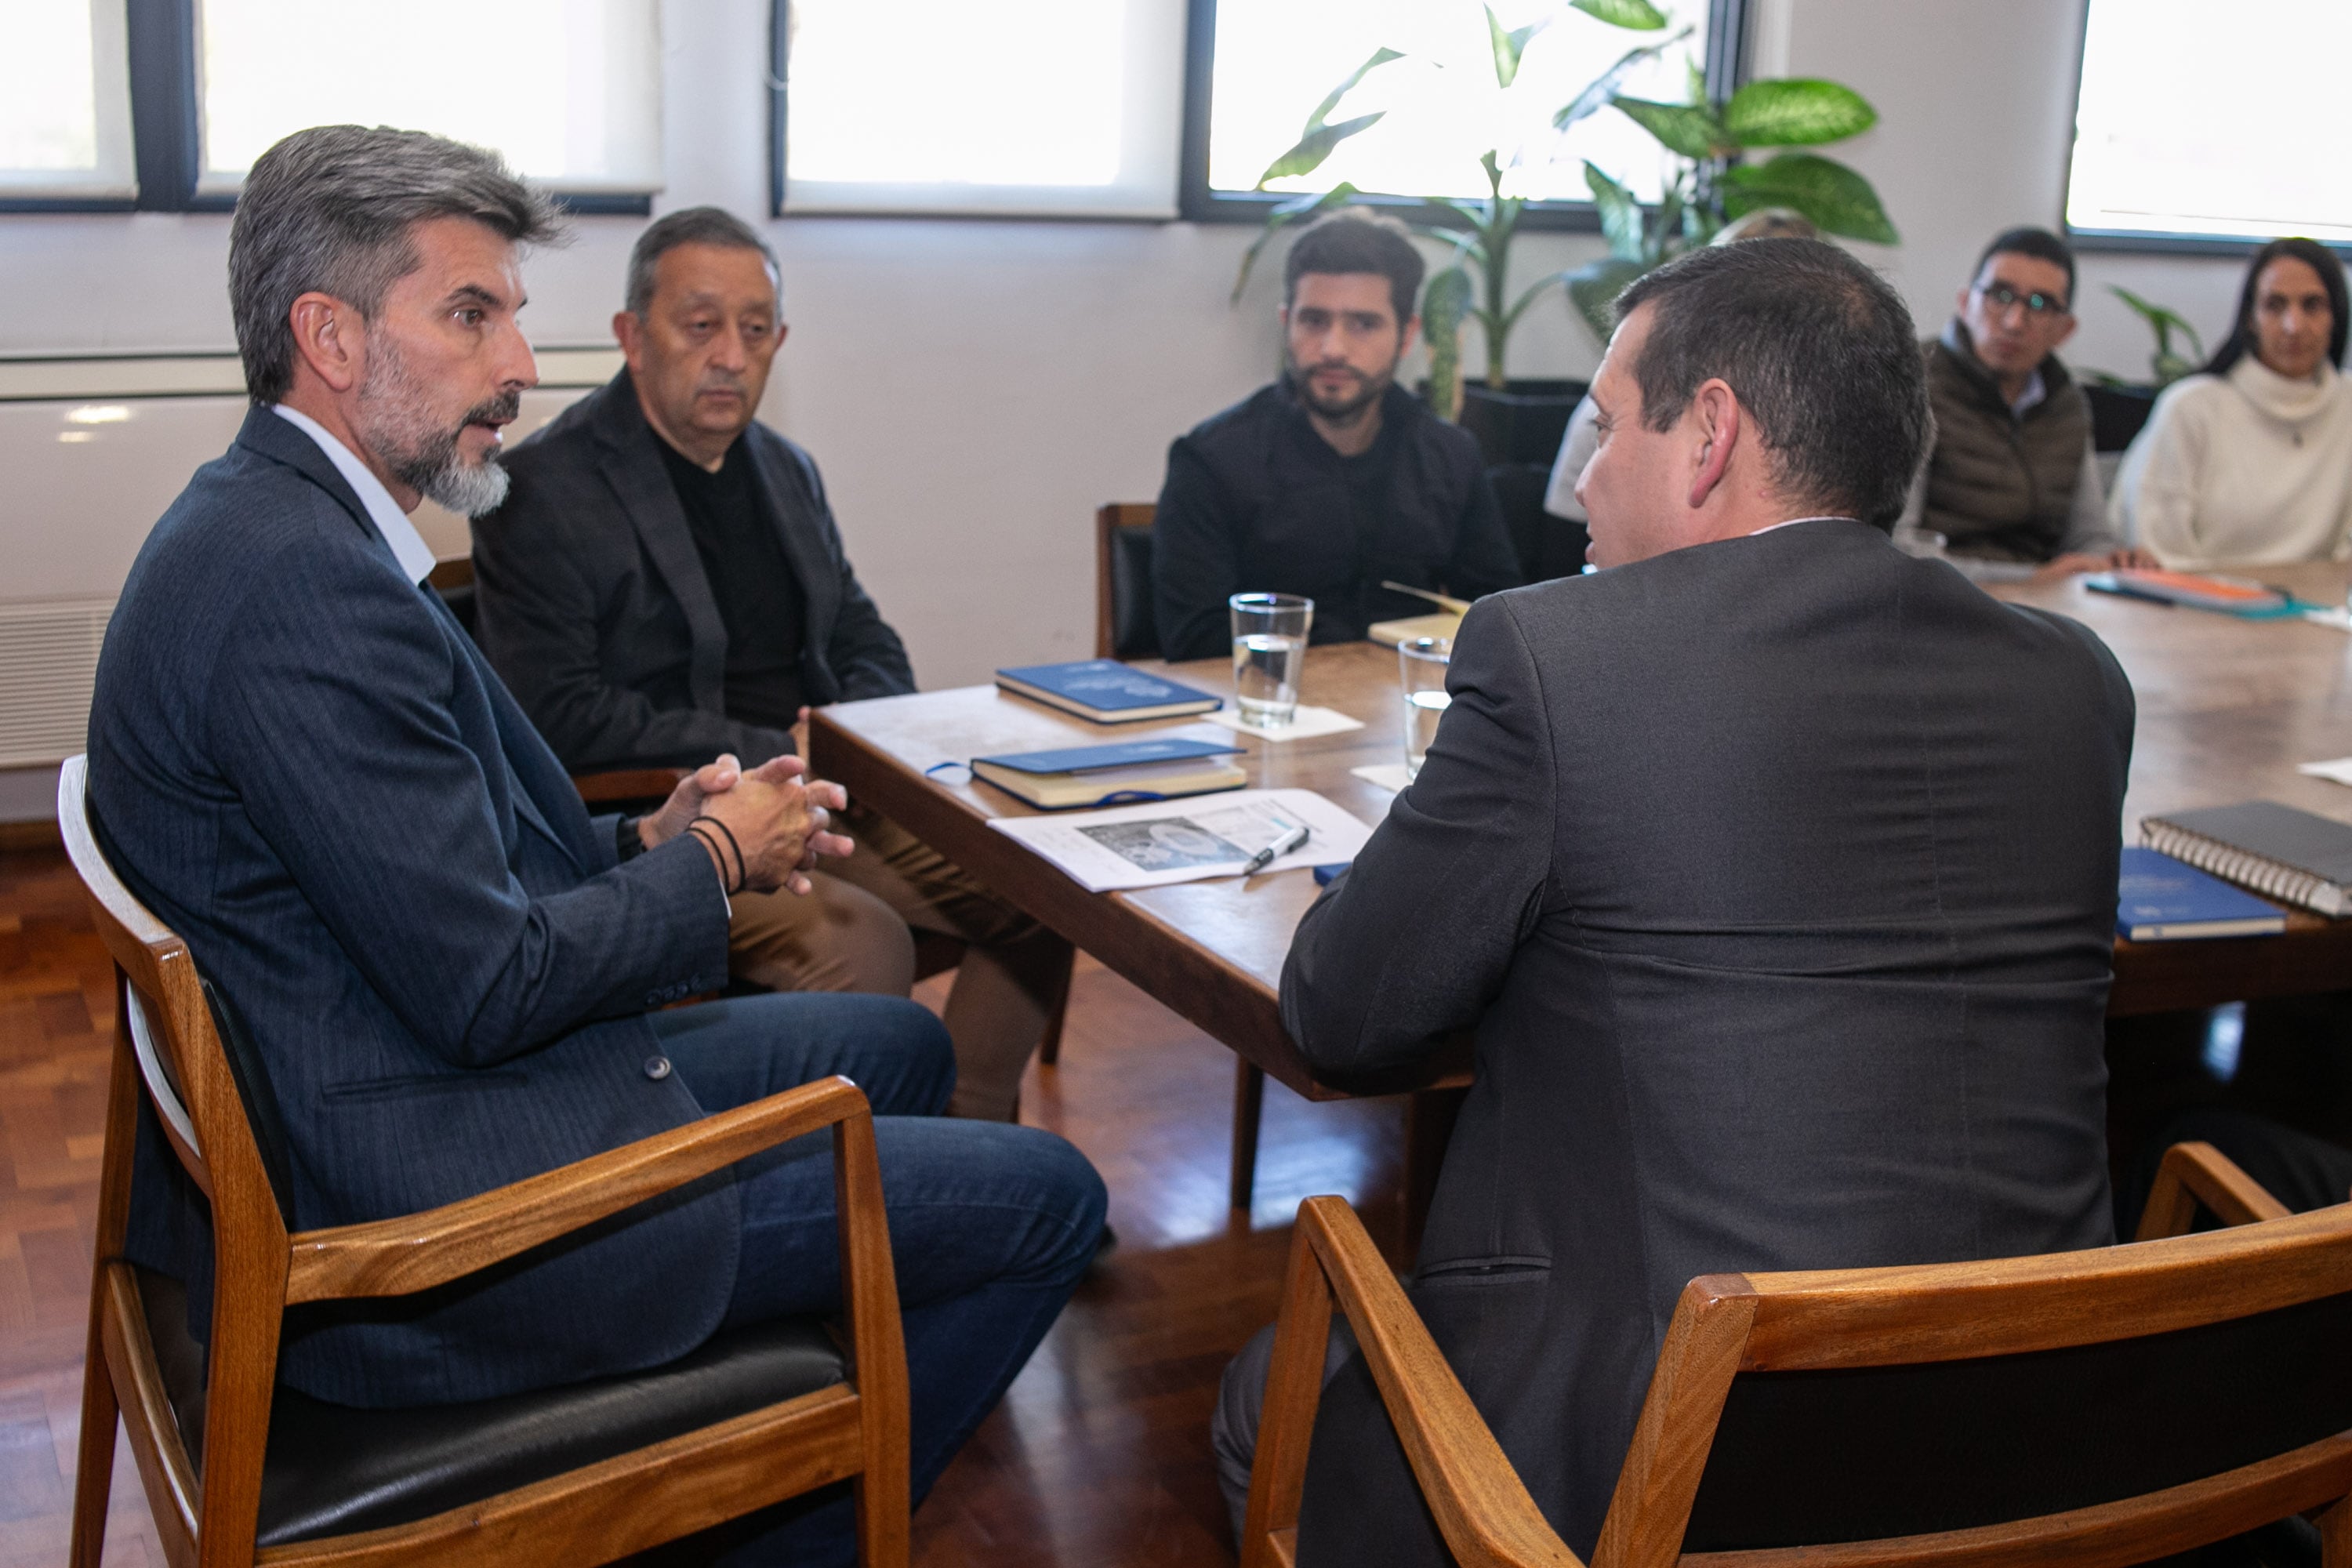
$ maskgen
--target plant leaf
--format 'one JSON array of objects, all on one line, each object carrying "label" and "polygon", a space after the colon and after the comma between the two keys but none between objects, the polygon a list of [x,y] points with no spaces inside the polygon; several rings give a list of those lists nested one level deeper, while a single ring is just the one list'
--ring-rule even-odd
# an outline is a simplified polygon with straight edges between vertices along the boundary
[{"label": "plant leaf", "polygon": [[1302,130],[1302,137],[1311,134],[1324,126],[1329,114],[1343,98],[1360,83],[1368,73],[1381,66],[1403,57],[1400,52],[1382,47],[1344,79],[1320,102]]},{"label": "plant leaf", "polygon": [[1647,0],[1570,0],[1572,7],[1608,24],[1630,30],[1658,30],[1667,26],[1667,17]]},{"label": "plant leaf", "polygon": [[1238,303],[1258,257],[1277,230],[1307,220],[1353,199],[1360,192],[1350,183],[1341,182],[1327,192],[1307,194],[1282,202],[1270,209],[1265,226],[1244,254],[1228,303]]},{"label": "plant leaf", "polygon": [[1709,110],[1697,106],[1664,103],[1618,96],[1611,98],[1611,104],[1633,119],[1671,152],[1695,160],[1730,155],[1738,151]]},{"label": "plant leaf", "polygon": [[1623,75],[1637,64],[1656,56],[1691,36],[1692,29],[1686,26],[1674,37],[1630,50],[1584,88],[1575,99],[1552,115],[1553,129],[1563,132],[1608,104]]},{"label": "plant leaf", "polygon": [[1256,188],[1263,190],[1273,180],[1309,174],[1324,162],[1341,141],[1366,130],[1385,117],[1386,110],[1316,129],[1274,162],[1260,177]]},{"label": "plant leaf", "polygon": [[1723,175],[1726,216],[1733,218],[1761,206],[1786,206],[1799,212],[1831,234],[1887,245],[1899,244],[1899,238],[1874,188],[1861,174],[1833,160],[1807,153],[1782,153],[1766,163],[1739,165]]},{"label": "plant leaf", "polygon": [[1613,303],[1626,286],[1653,268],[1653,265],[1640,260],[1612,257],[1591,262],[1566,274],[1566,289],[1578,313],[1605,348],[1614,328]]},{"label": "plant leaf", "polygon": [[1531,38],[1552,20],[1549,15],[1535,23],[1506,32],[1489,4],[1485,8],[1497,82],[1500,88],[1508,89],[1516,78],[1525,48]]},{"label": "plant leaf", "polygon": [[1433,274],[1425,289],[1421,305],[1423,332],[1430,352],[1430,406],[1441,417],[1451,421],[1458,416],[1461,395],[1461,337],[1463,323],[1474,291],[1471,277],[1457,264]]},{"label": "plant leaf", "polygon": [[1584,164],[1586,183],[1592,195],[1613,258],[1635,259],[1643,255],[1643,216],[1638,203],[1628,189],[1587,160]]},{"label": "plant leaf", "polygon": [[1878,119],[1872,106],[1852,89],[1835,82],[1809,79],[1754,80],[1738,90],[1724,108],[1721,125],[1729,138],[1744,147],[1818,145],[1848,138],[1870,128]]},{"label": "plant leaf", "polygon": [[[2200,362],[2207,357],[2200,334],[2187,320],[2168,308],[2155,303],[2121,286],[2110,284],[2109,290],[2143,317],[2158,336],[2159,362],[2169,354],[2168,332],[2177,329],[2188,339],[2196,360]],[[2162,367],[2159,363],[2158,374],[2162,380]]]},{"label": "plant leaf", "polygon": [[1503,324],[1506,333],[1514,328],[1523,313],[1543,293],[1557,284],[1560,284],[1583,269],[1569,268],[1553,272],[1538,279],[1523,290],[1504,313]]}]

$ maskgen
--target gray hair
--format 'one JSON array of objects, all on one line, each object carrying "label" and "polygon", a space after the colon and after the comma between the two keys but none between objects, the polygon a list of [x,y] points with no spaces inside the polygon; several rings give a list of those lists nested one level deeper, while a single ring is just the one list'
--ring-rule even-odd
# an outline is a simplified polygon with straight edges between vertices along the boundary
[{"label": "gray hair", "polygon": [[721,207],[705,205],[682,209],[665,215],[642,232],[631,253],[625,305],[629,313],[643,321],[656,291],[656,273],[659,258],[669,250],[690,244],[753,250],[761,255],[772,278],[778,279],[778,300],[782,297],[780,263],[772,247],[749,224]]},{"label": "gray hair", "polygon": [[495,153],[421,132],[342,124],[306,129],[284,138],[257,159],[237,201],[230,236],[229,295],[249,395],[258,405],[278,402],[291,386],[296,346],[289,319],[292,303],[306,291],[331,295],[373,321],[393,284],[421,264],[409,231],[419,222],[450,216],[474,219],[514,244],[559,242],[565,231],[550,200],[522,184]]}]

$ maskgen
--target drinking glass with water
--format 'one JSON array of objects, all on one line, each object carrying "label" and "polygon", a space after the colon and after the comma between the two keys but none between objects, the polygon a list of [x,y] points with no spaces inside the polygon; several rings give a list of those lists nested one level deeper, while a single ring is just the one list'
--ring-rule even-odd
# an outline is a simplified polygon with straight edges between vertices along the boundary
[{"label": "drinking glass with water", "polygon": [[1234,595],[1229,599],[1236,698],[1242,721],[1255,728],[1273,729],[1289,725],[1295,715],[1314,607],[1312,599],[1294,595],[1254,593]]},{"label": "drinking glass with water", "polygon": [[1417,777],[1451,697],[1444,688],[1451,649],[1450,638],[1421,637],[1398,644],[1404,700],[1404,737],[1405,764],[1408,779]]}]

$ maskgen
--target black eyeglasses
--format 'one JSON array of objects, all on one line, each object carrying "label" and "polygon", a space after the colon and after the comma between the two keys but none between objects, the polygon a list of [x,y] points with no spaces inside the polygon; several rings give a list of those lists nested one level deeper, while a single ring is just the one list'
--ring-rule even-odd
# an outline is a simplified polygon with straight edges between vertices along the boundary
[{"label": "black eyeglasses", "polygon": [[1977,291],[1997,310],[2003,310],[2021,303],[2031,315],[2043,317],[2066,313],[2068,303],[2059,297],[2039,291],[2021,292],[2004,282],[1998,281]]}]

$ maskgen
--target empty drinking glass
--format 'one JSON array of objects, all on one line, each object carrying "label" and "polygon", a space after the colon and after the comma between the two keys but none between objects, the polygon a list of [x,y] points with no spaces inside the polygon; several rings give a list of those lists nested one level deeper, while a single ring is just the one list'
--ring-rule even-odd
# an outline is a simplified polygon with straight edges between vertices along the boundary
[{"label": "empty drinking glass", "polygon": [[1398,644],[1404,700],[1404,735],[1405,766],[1408,778],[1417,777],[1450,699],[1445,685],[1451,648],[1450,638],[1421,637]]},{"label": "empty drinking glass", "polygon": [[1272,729],[1289,725],[1295,714],[1315,603],[1309,598],[1293,595],[1255,593],[1234,595],[1229,599],[1236,698],[1243,722],[1258,728]]}]

